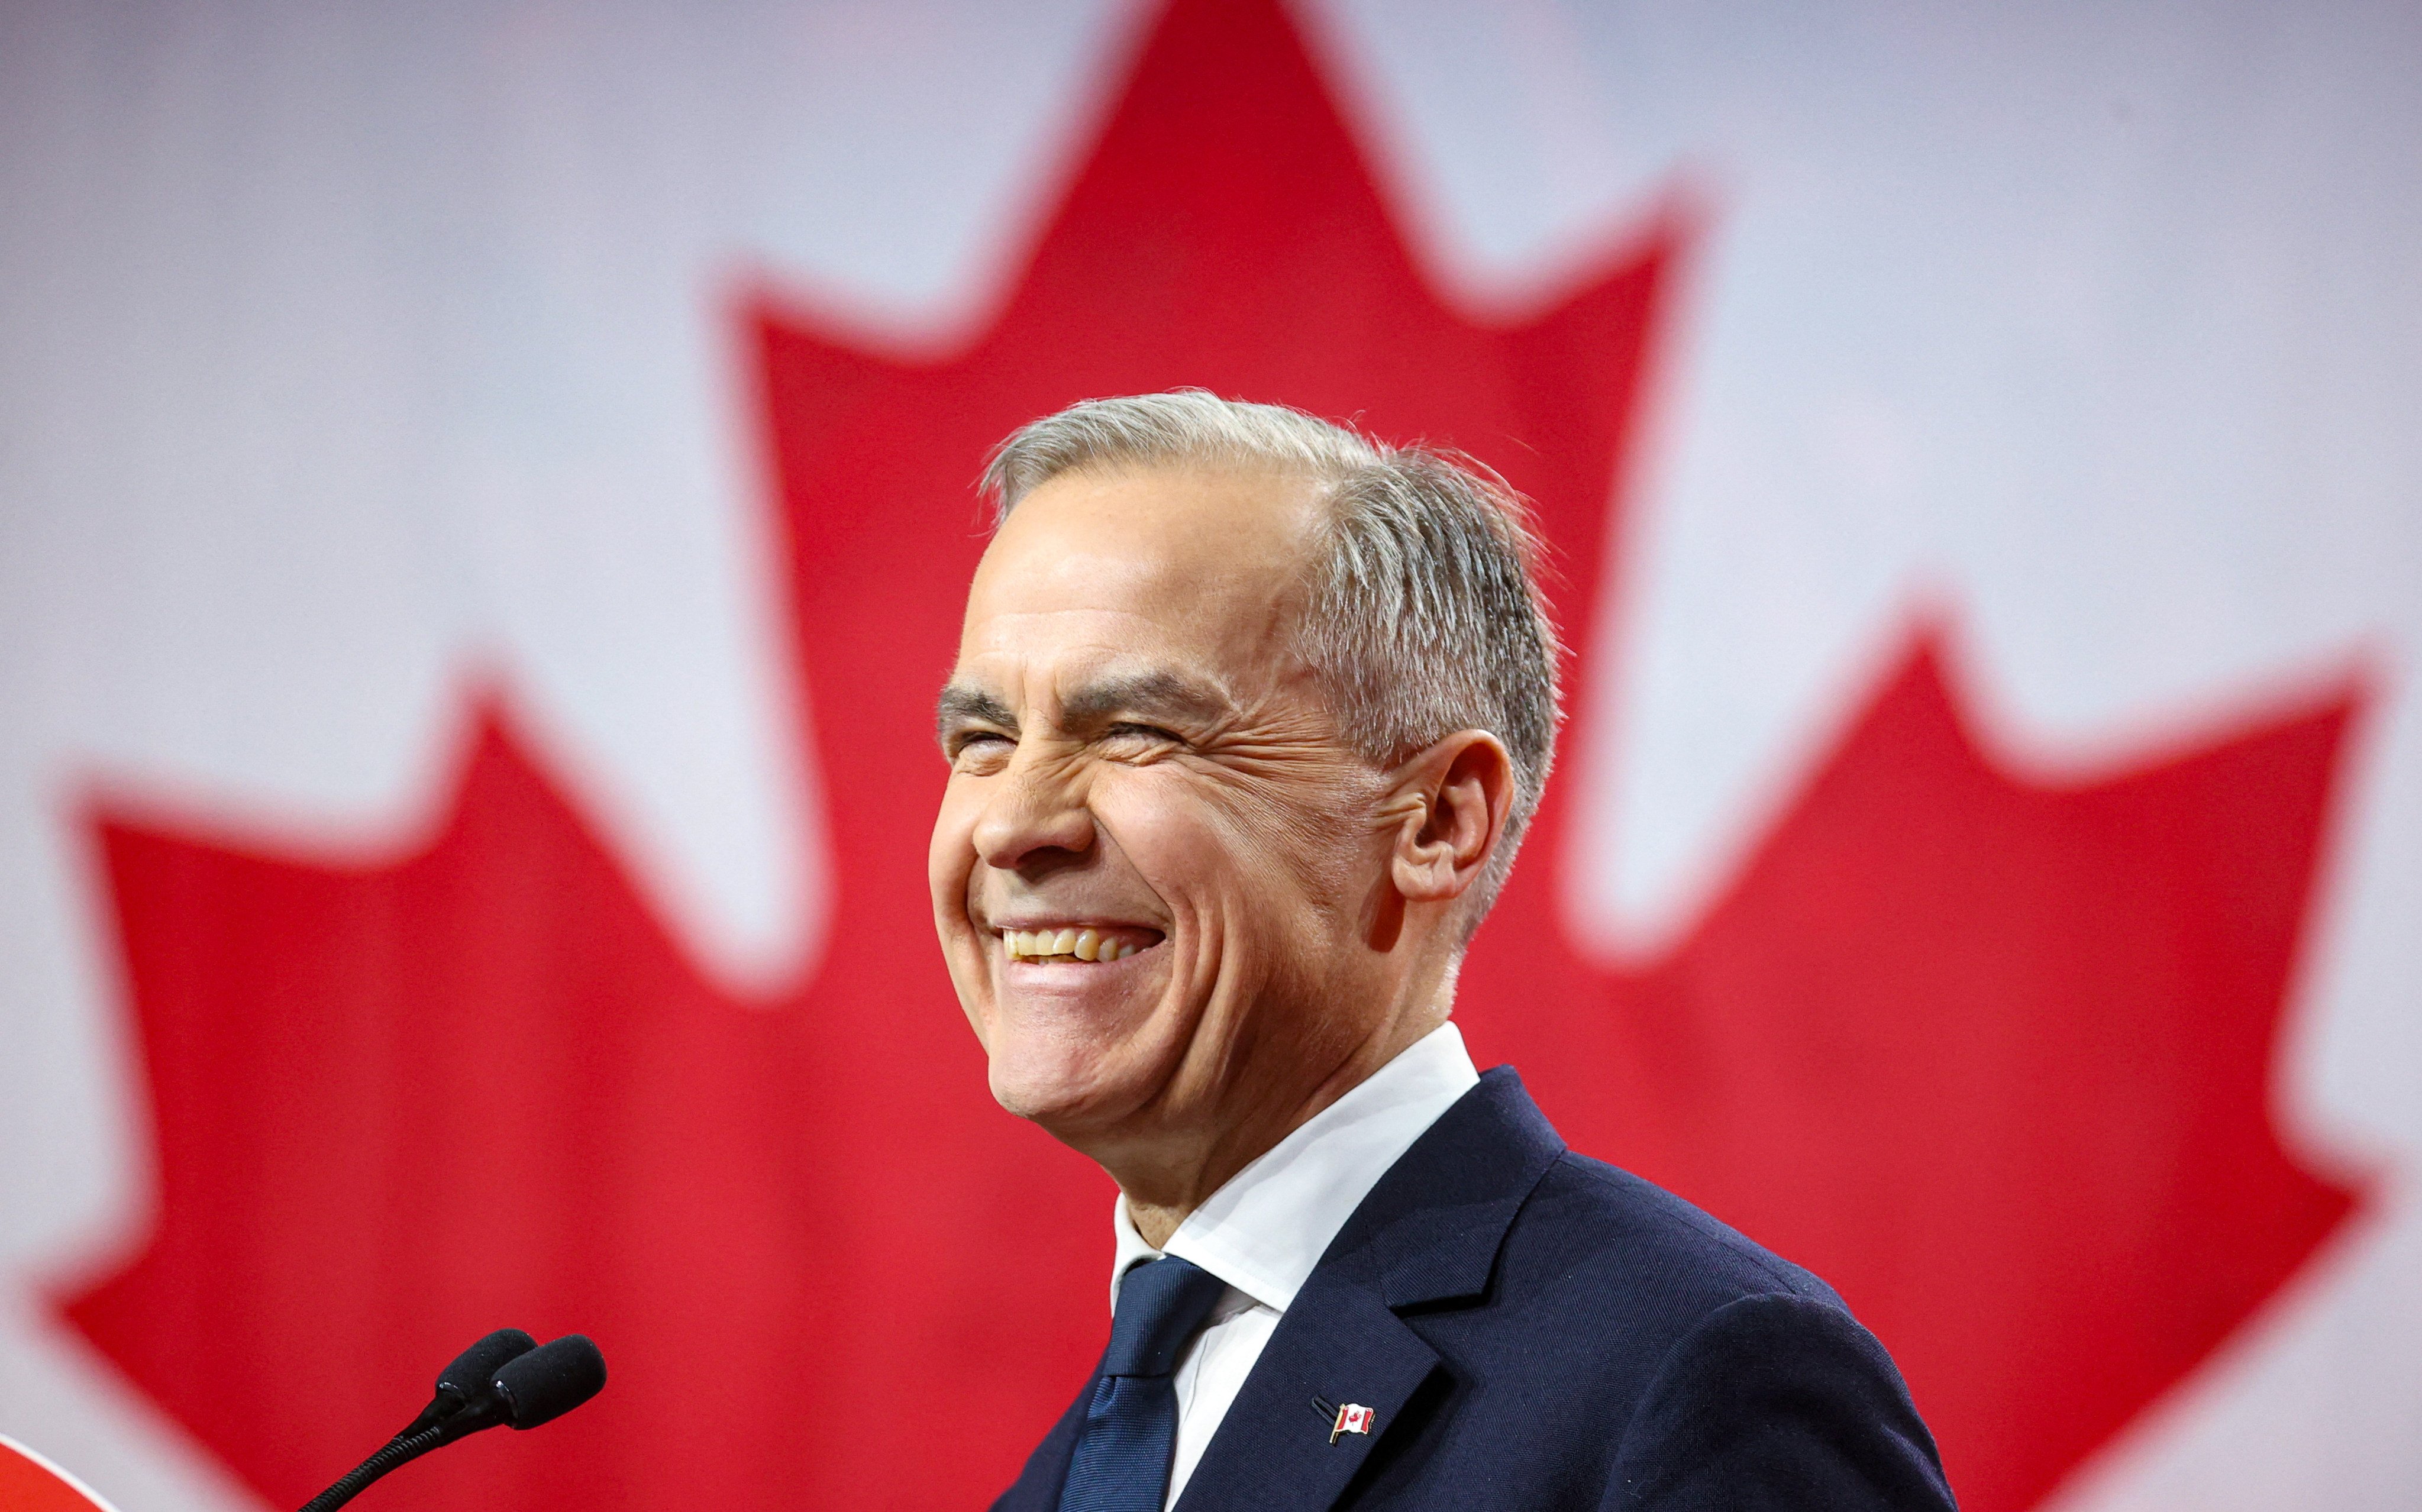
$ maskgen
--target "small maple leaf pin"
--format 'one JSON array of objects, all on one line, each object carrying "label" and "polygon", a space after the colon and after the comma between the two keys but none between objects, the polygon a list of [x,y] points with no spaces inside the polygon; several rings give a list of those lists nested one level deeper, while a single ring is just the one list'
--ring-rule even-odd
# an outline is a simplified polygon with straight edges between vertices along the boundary
[{"label": "small maple leaf pin", "polygon": [[1340,1405],[1329,1440],[1333,1444],[1341,1434],[1348,1433],[1367,1435],[1370,1431],[1373,1418],[1373,1408],[1351,1403]]},{"label": "small maple leaf pin", "polygon": [[1333,1445],[1342,1434],[1368,1435],[1371,1431],[1375,1414],[1374,1409],[1363,1405],[1348,1403],[1332,1406],[1322,1398],[1314,1397],[1314,1407],[1330,1427],[1329,1441]]}]

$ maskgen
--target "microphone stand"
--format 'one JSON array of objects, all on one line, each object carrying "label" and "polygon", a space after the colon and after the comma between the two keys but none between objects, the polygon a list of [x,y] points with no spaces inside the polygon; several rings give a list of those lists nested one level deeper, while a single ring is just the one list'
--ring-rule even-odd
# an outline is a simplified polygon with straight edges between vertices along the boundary
[{"label": "microphone stand", "polygon": [[508,1417],[508,1404],[494,1400],[467,1408],[442,1421],[399,1434],[381,1449],[305,1505],[300,1512],[332,1512],[388,1473],[432,1450],[476,1431],[500,1424]]},{"label": "microphone stand", "polygon": [[387,1473],[444,1443],[445,1423],[413,1433],[401,1435],[306,1504],[301,1512],[332,1512]]}]

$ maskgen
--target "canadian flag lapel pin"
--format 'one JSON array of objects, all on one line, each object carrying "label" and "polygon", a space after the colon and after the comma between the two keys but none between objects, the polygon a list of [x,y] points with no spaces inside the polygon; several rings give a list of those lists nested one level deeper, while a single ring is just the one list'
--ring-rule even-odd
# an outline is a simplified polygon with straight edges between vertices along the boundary
[{"label": "canadian flag lapel pin", "polygon": [[1329,1436],[1329,1443],[1334,1444],[1342,1434],[1367,1435],[1371,1430],[1374,1412],[1371,1407],[1347,1403],[1338,1407]]}]

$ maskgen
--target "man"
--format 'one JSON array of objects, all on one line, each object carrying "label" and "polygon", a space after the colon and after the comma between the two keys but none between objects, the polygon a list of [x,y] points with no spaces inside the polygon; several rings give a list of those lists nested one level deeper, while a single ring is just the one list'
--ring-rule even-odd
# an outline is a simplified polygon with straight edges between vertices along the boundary
[{"label": "man", "polygon": [[999,527],[971,585],[958,662],[939,701],[939,736],[952,768],[929,858],[938,935],[1000,1103],[1100,1163],[1119,1184],[1111,1341],[1101,1364],[998,1506],[1033,1512],[1360,1507],[1949,1507],[1936,1451],[1888,1357],[1826,1285],[1667,1193],[1565,1147],[1509,1067],[1478,1076],[1450,1018],[1459,958],[1504,879],[1549,771],[1557,716],[1556,641],[1531,576],[1535,550],[1520,502],[1492,478],[1442,454],[1390,449],[1298,412],[1184,392],[1087,402],[1016,432],[988,469]]}]

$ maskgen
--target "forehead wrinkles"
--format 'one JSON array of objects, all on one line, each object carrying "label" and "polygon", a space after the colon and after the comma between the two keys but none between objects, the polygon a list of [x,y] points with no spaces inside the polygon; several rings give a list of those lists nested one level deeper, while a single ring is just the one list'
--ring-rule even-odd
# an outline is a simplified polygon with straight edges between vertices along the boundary
[{"label": "forehead wrinkles", "polygon": [[[1100,716],[1109,701],[1179,716],[1198,734],[1249,735],[1263,725],[1301,734],[1301,701],[1327,705],[1301,649],[1300,622],[1317,559],[1319,531],[1286,531],[1285,552],[1268,551],[1274,541],[1219,543],[1200,509],[1181,500],[1165,514],[1154,499],[1074,499],[1058,509],[1040,492],[1003,528],[973,585],[954,684],[983,686],[1033,723]],[[1193,684],[1218,697],[1186,701],[1140,695],[1170,692],[1154,685],[1154,672]]]},{"label": "forehead wrinkles", "polygon": [[1266,660],[1295,644],[1310,594],[1310,570],[1299,568],[1282,576],[1188,575],[1175,572],[1133,573],[1125,582],[1071,581],[1053,573],[998,586],[980,583],[971,594],[962,638],[963,654],[1064,660],[1142,652],[1197,663]]},{"label": "forehead wrinkles", "polygon": [[1123,653],[1108,653],[1073,667],[1062,663],[1036,663],[1014,657],[983,657],[953,678],[941,698],[945,713],[987,705],[1027,714],[1046,722],[1084,727],[1126,715],[1203,730],[1227,727],[1247,712],[1245,702],[1224,678],[1203,669],[1137,658]]},{"label": "forehead wrinkles", "polygon": [[[1286,625],[1273,624],[1224,639],[1172,635],[1159,622],[1138,618],[1126,625],[1080,622],[1097,618],[1097,610],[1080,609],[996,616],[972,623],[951,685],[982,688],[1010,702],[1055,713],[1065,707],[1073,717],[1101,713],[1107,701],[1181,713],[1248,715],[1310,677],[1310,670]],[[1030,622],[1069,621],[1059,634],[1019,635],[1010,620]]]}]

